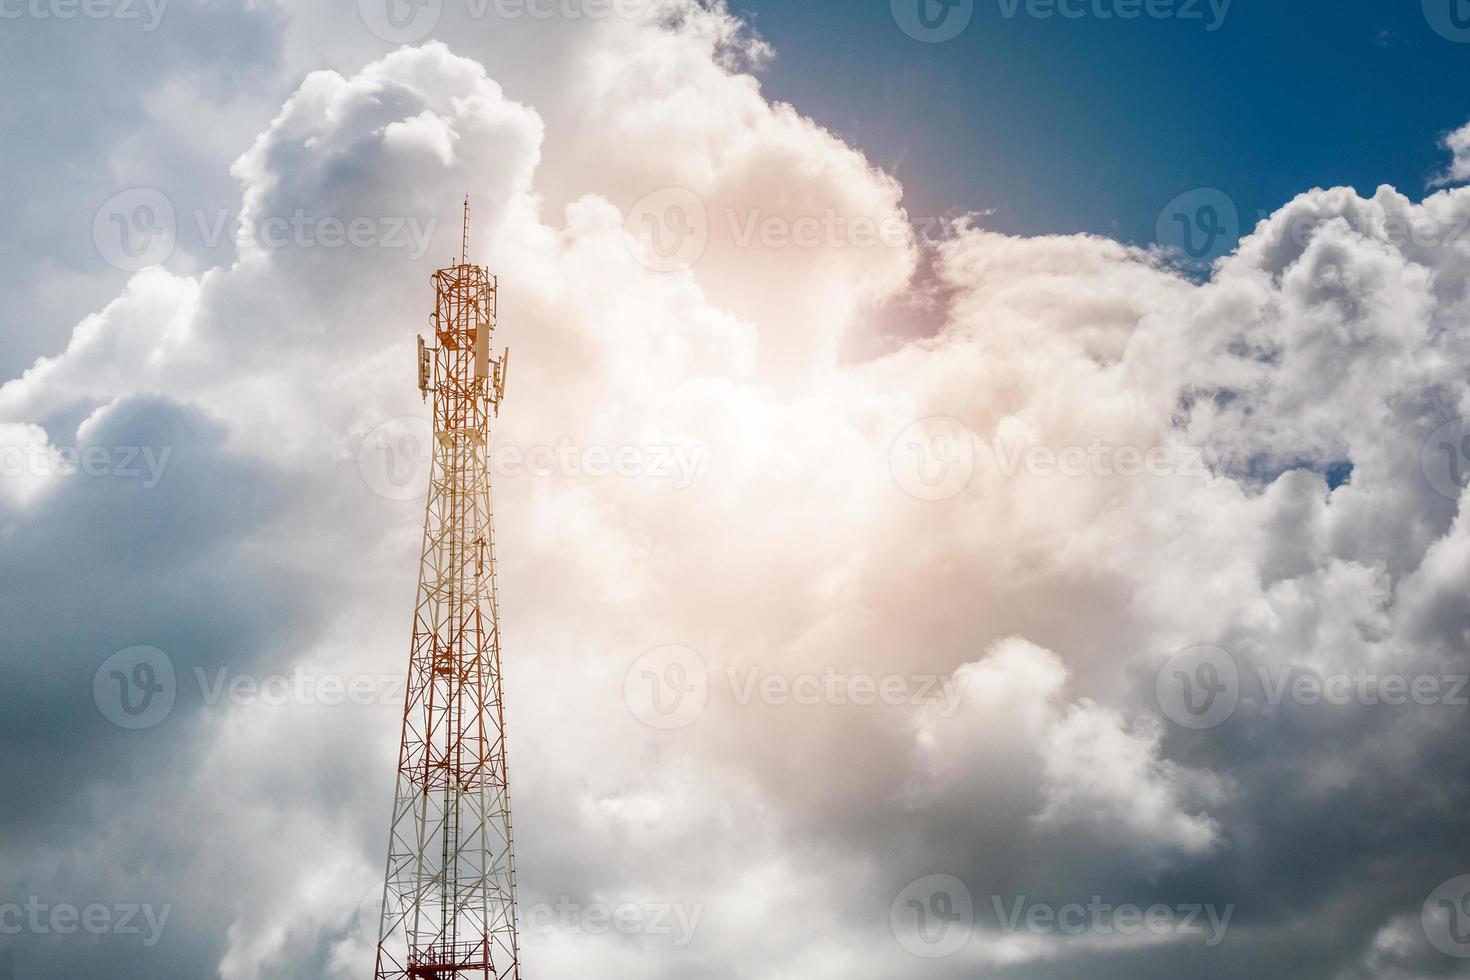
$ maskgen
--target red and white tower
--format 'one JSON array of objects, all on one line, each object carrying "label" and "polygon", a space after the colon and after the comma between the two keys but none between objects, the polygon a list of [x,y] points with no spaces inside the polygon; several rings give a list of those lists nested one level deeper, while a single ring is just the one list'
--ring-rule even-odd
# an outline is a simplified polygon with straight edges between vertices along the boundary
[{"label": "red and white tower", "polygon": [[496,278],[467,260],[469,201],[465,202],[465,239],[458,264],[434,273],[433,344],[418,338],[419,387],[426,400],[432,394],[434,443],[394,808],[375,977],[434,980],[469,977],[519,980],[517,921],[489,466],[490,424],[503,396],[509,352],[490,358],[491,337],[496,324]]}]

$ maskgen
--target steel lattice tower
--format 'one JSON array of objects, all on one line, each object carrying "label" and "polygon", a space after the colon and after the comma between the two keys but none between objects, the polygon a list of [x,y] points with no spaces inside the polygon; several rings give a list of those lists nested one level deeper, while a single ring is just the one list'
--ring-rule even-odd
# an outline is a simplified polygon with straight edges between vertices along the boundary
[{"label": "steel lattice tower", "polygon": [[465,232],[459,264],[435,272],[434,347],[418,338],[419,387],[426,400],[432,392],[434,443],[394,807],[375,977],[441,980],[459,976],[519,980],[515,880],[506,752],[489,465],[490,422],[503,397],[509,351],[491,360],[489,343],[496,324],[496,279],[484,268],[467,263],[469,203],[465,202]]}]

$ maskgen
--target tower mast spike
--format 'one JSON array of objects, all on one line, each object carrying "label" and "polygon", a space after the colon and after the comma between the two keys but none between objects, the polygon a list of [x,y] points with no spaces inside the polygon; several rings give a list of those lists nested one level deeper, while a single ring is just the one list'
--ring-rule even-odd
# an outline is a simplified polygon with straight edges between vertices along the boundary
[{"label": "tower mast spike", "polygon": [[465,265],[469,264],[468,255],[468,231],[470,212],[470,204],[469,195],[467,191],[464,201],[464,212],[462,238],[462,246],[460,264]]}]

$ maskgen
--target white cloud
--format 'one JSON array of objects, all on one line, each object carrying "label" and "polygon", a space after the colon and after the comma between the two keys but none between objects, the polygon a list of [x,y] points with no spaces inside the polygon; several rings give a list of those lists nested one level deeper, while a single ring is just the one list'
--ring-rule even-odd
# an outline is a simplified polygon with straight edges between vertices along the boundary
[{"label": "white cloud", "polygon": [[1152,719],[1131,729],[1118,713],[1086,701],[1071,707],[1043,741],[1046,806],[1037,818],[1044,824],[1059,825],[1094,823],[1108,836],[1141,853],[1148,863],[1165,863],[1177,852],[1189,855],[1205,854],[1219,842],[1219,826],[1211,817],[1190,810],[1191,805],[1221,803],[1225,790],[1213,773],[1194,773],[1160,758],[1161,727]]},{"label": "white cloud", "polygon": [[[1466,244],[1452,235],[1396,235],[1393,220],[1445,228],[1470,211],[1470,190],[1413,203],[1391,190],[1309,192],[1271,216],[1206,285],[1175,277],[1155,257],[1097,237],[1017,239],[962,225],[938,248],[934,273],[950,293],[939,330],[881,356],[845,361],[838,354],[881,303],[902,303],[919,246],[903,241],[874,247],[742,244],[737,230],[751,219],[903,220],[901,188],[855,151],[790,108],[769,103],[731,58],[762,56],[724,11],[686,8],[682,28],[609,20],[535,53],[579,67],[577,93],[537,90],[502,41],[466,34],[475,58],[439,44],[395,51],[365,65],[309,74],[240,160],[241,213],[438,220],[431,248],[419,259],[394,248],[245,247],[228,263],[197,275],[150,269],[83,323],[65,351],[0,388],[0,432],[59,442],[99,418],[92,436],[165,418],[187,449],[167,482],[171,506],[141,513],[74,480],[27,487],[25,510],[0,513],[0,532],[23,535],[89,518],[88,533],[120,512],[165,556],[158,582],[125,581],[142,562],[130,542],[100,550],[143,614],[107,610],[66,667],[89,683],[99,644],[128,647],[160,619],[234,625],[221,595],[258,615],[223,639],[210,630],[181,628],[172,651],[186,680],[195,665],[375,672],[401,670],[422,509],[372,494],[358,475],[366,434],[395,417],[423,415],[412,380],[412,334],[422,328],[430,271],[458,250],[460,194],[474,203],[472,255],[502,276],[501,340],[515,350],[502,445],[651,446],[687,441],[708,451],[701,476],[688,488],[563,472],[497,485],[520,872],[526,902],[558,897],[691,902],[708,906],[693,944],[675,950],[649,936],[630,945],[591,934],[527,936],[526,955],[561,975],[606,968],[613,976],[891,976],[912,964],[884,932],[889,901],[906,882],[939,869],[1022,895],[1039,881],[1085,901],[1101,889],[1133,894],[1141,870],[1202,891],[1246,878],[1265,902],[1290,856],[1261,848],[1259,828],[1302,820],[1358,845],[1359,814],[1333,794],[1350,785],[1364,799],[1397,800],[1450,719],[1332,727],[1330,738],[1303,735],[1319,723],[1247,703],[1215,739],[1187,743],[1158,717],[1152,673],[1175,649],[1216,642],[1256,664],[1344,668],[1463,661],[1464,618],[1453,600],[1467,551],[1457,503],[1423,477],[1421,450],[1429,433],[1469,408]],[[360,976],[361,942],[347,933],[380,860],[395,711],[188,704],[168,723],[174,778],[141,810],[114,784],[101,785],[112,824],[143,842],[119,855],[115,872],[164,851],[162,886],[195,904],[196,926],[176,945],[231,976]],[[1215,462],[1157,477],[1007,471],[984,453],[951,500],[908,495],[890,470],[891,447],[914,421],[942,415],[982,441],[1018,430],[1054,454],[1098,445]],[[964,695],[958,713],[912,706],[738,704],[722,678],[750,664],[780,673],[953,678]],[[715,685],[705,716],[677,733],[650,731],[620,699],[624,672],[646,649],[675,641],[695,647]],[[652,191],[695,191],[710,215],[708,251],[683,271],[656,273],[640,263],[624,238],[632,205]],[[307,10],[287,38],[290,57],[360,65],[362,46],[320,30]],[[1393,910],[1304,901],[1296,912],[1309,926],[1341,915],[1382,923]],[[1374,826],[1365,855],[1381,865],[1410,866],[1395,850],[1425,842]],[[147,831],[157,811],[204,807],[205,819],[171,822],[164,848]],[[67,848],[44,851],[23,872],[50,888]],[[1059,950],[1017,938],[995,961],[1020,962]],[[1316,863],[1291,868],[1306,891],[1333,887]],[[503,58],[531,96],[491,78]],[[1322,473],[1350,462],[1352,477],[1330,492]]]},{"label": "white cloud", "polygon": [[1449,170],[1434,179],[1432,186],[1446,186],[1470,181],[1470,123],[1447,134],[1443,140],[1443,146],[1451,152],[1453,158]]},{"label": "white cloud", "polygon": [[1058,655],[1014,637],[997,643],[984,658],[957,671],[960,710],[951,719],[935,708],[919,717],[918,739],[922,750],[925,804],[960,794],[979,807],[1012,807],[1019,801],[1042,834],[1081,831],[1103,846],[1122,849],[1150,867],[1165,867],[1179,857],[1208,853],[1218,842],[1218,825],[1198,808],[1223,802],[1226,788],[1209,772],[1194,772],[1160,757],[1161,730],[1150,716],[1131,723],[1118,712],[1086,699],[1069,701],[1066,690],[1068,672]]}]

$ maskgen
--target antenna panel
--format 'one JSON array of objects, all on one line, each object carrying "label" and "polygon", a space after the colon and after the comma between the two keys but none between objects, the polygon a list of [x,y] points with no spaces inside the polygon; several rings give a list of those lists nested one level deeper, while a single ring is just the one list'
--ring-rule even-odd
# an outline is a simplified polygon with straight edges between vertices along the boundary
[{"label": "antenna panel", "polygon": [[491,330],[488,323],[481,321],[476,328],[475,349],[475,377],[480,380],[489,377],[489,351]]}]

